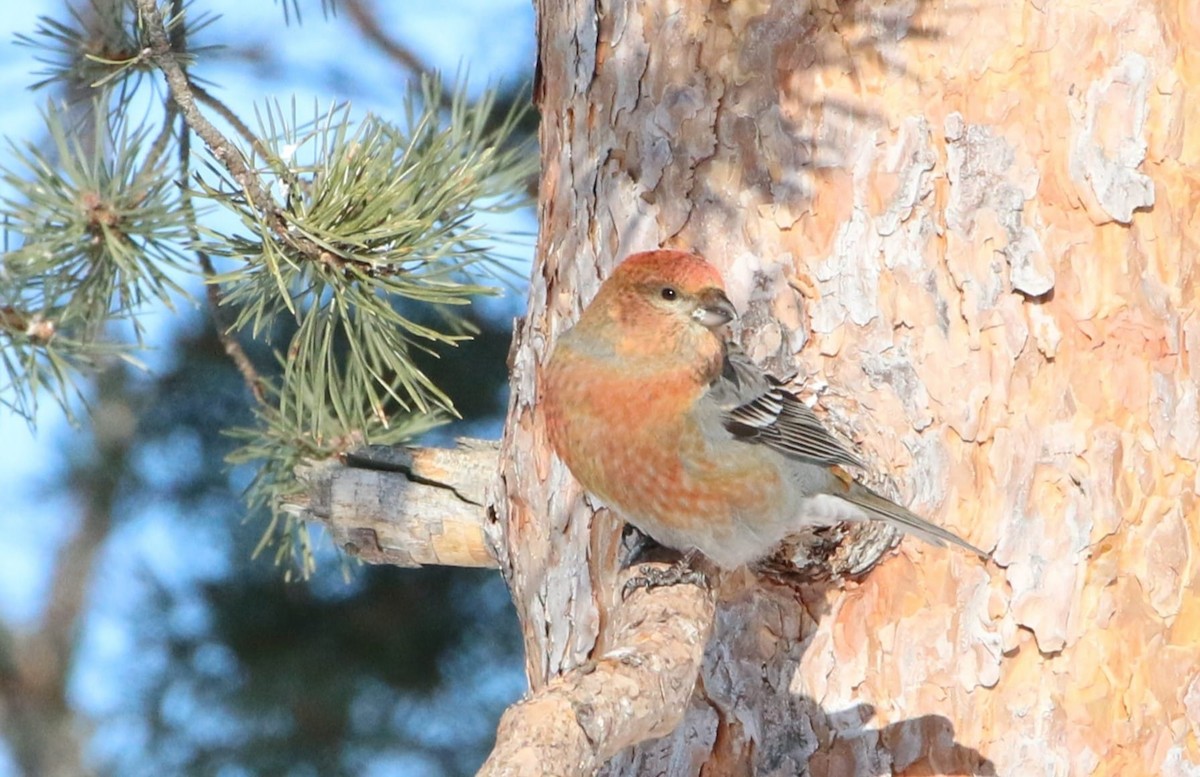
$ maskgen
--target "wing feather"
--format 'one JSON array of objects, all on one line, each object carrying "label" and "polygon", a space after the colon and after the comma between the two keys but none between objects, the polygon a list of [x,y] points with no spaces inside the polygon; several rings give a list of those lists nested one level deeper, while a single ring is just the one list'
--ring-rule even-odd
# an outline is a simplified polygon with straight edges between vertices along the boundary
[{"label": "wing feather", "polygon": [[761,371],[735,346],[731,345],[727,352],[723,371],[710,388],[710,393],[723,411],[722,424],[732,435],[745,441],[764,444],[786,455],[811,463],[824,466],[843,465],[863,467],[861,460],[830,434],[810,408],[785,387],[785,383]]}]

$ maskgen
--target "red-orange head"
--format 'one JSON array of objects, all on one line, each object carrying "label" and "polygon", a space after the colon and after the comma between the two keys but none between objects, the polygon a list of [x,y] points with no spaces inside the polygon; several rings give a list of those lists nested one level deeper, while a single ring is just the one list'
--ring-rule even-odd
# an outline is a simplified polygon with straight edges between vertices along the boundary
[{"label": "red-orange head", "polygon": [[658,250],[634,254],[623,261],[603,284],[574,327],[560,338],[558,352],[606,360],[618,358],[622,370],[659,370],[680,369],[702,384],[720,372],[725,340],[718,330],[737,314],[724,292],[721,275],[713,266],[696,254],[674,250]]},{"label": "red-orange head", "polygon": [[640,328],[648,333],[674,331],[694,330],[698,324],[705,329],[713,330],[733,319],[737,314],[724,292],[723,280],[717,269],[697,254],[675,250],[662,249],[633,254],[622,262],[605,282],[581,320],[580,325],[597,325]]},{"label": "red-orange head", "polygon": [[716,268],[697,254],[679,250],[660,249],[632,254],[618,266],[607,283],[631,287],[668,283],[674,285],[678,291],[698,295],[706,289],[724,290],[723,279]]}]

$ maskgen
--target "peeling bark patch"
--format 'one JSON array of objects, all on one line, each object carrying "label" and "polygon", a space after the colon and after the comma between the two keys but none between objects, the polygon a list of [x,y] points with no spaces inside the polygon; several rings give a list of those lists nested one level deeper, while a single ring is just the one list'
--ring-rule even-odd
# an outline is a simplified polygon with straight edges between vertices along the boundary
[{"label": "peeling bark patch", "polygon": [[1024,222],[1024,202],[1033,197],[1038,187],[1037,170],[1015,171],[1023,180],[1011,180],[1015,159],[1013,149],[1007,141],[994,135],[991,129],[982,125],[967,124],[960,113],[954,112],[947,116],[944,127],[947,144],[947,164],[950,187],[950,200],[946,209],[946,223],[949,228],[965,236],[971,236],[977,215],[984,210],[991,210],[1009,241],[1000,251],[1009,262],[1011,288],[1029,297],[1043,296],[1054,287],[1055,276],[1036,231]]},{"label": "peeling bark patch", "polygon": [[[744,138],[753,137],[753,144],[761,149],[761,159],[755,169],[771,197],[765,206],[778,229],[789,229],[800,219],[810,206],[813,194],[813,184],[809,169],[811,155],[810,140],[797,124],[784,115],[778,105],[771,105],[757,117],[742,117],[741,143],[743,148],[748,145]],[[763,145],[763,137],[778,138],[780,142]]]},{"label": "peeling bark patch", "polygon": [[790,255],[785,254],[771,263],[749,252],[740,255],[732,262],[728,275],[733,280],[728,289],[736,307],[740,310],[739,324],[744,347],[754,360],[779,376],[795,373],[794,355],[805,342],[803,320],[795,294],[788,282],[787,271],[794,265]]},{"label": "peeling bark patch", "polygon": [[1149,398],[1148,415],[1157,450],[1169,450],[1173,440],[1175,450],[1180,456],[1195,459],[1200,441],[1200,412],[1198,408],[1197,385],[1189,381],[1180,381],[1172,375],[1155,370],[1151,376],[1152,393]]},{"label": "peeling bark patch", "polygon": [[1200,765],[1192,761],[1184,747],[1176,746],[1169,749],[1162,765],[1162,777],[1200,777]]},{"label": "peeling bark patch", "polygon": [[1148,112],[1147,96],[1152,77],[1149,62],[1141,53],[1129,52],[1088,88],[1086,97],[1076,99],[1071,111],[1073,138],[1070,156],[1070,177],[1080,189],[1091,192],[1101,209],[1112,219],[1128,225],[1135,209],[1153,206],[1155,198],[1153,181],[1137,169],[1146,158],[1147,144],[1144,136]]},{"label": "peeling bark patch", "polygon": [[[614,55],[613,64],[617,72],[644,75],[648,62],[649,47],[646,43],[640,15],[628,13],[630,7],[622,2],[610,5],[609,12],[601,22],[601,26],[611,25],[611,44]],[[641,78],[626,77],[607,80],[605,84],[611,84],[614,92],[609,102],[612,123],[615,127],[622,121],[622,115],[635,110],[641,97]],[[627,33],[636,37],[636,41],[624,41]]]},{"label": "peeling bark patch", "polygon": [[814,331],[824,334],[832,332],[847,319],[859,326],[865,326],[878,316],[880,263],[878,259],[880,251],[880,239],[878,233],[869,227],[870,218],[864,209],[856,207],[851,218],[841,226],[835,239],[833,255],[816,266],[814,274],[820,291],[820,298],[813,307],[812,327]]},{"label": "peeling bark patch", "polygon": [[1139,578],[1144,582],[1149,603],[1161,618],[1169,622],[1177,616],[1182,605],[1189,559],[1188,549],[1192,547],[1180,505],[1167,503],[1163,500],[1152,500],[1142,520],[1143,525],[1152,527],[1146,537],[1145,569],[1140,570]]},{"label": "peeling bark patch", "polygon": [[991,580],[983,569],[974,568],[964,575],[963,605],[960,615],[963,625],[955,653],[958,657],[956,664],[958,678],[962,687],[970,689],[979,686],[989,688],[995,687],[1001,680],[1001,666],[1004,649],[1004,628],[1011,625],[1011,619],[993,619],[993,609],[999,609],[999,594],[991,590]]},{"label": "peeling bark patch", "polygon": [[874,386],[887,385],[891,387],[904,406],[908,419],[917,432],[929,427],[933,419],[929,409],[930,397],[923,382],[913,366],[910,355],[906,353],[894,353],[890,351],[882,354],[863,354],[862,367]]},{"label": "peeling bark patch", "polygon": [[1012,590],[1011,611],[1016,622],[1030,630],[1036,640],[1039,651],[1044,654],[1057,654],[1078,638],[1077,630],[1072,631],[1072,623],[1079,600],[1081,561],[1092,527],[1092,521],[1086,505],[1077,491],[1064,492],[1059,483],[1051,482],[1049,471],[1042,469],[1035,472],[1033,488],[1028,500],[1031,506],[1027,514],[1013,516],[1002,552],[997,554],[999,562],[1006,565],[1006,577]]},{"label": "peeling bark patch", "polygon": [[[886,161],[887,168],[897,171],[898,182],[896,192],[884,213],[877,219],[877,230],[882,237],[892,235],[911,215],[914,208],[931,190],[930,174],[938,160],[929,140],[930,134],[929,125],[923,117],[910,117],[905,123],[901,141],[891,150],[892,159]],[[913,264],[919,266],[914,256]]]}]

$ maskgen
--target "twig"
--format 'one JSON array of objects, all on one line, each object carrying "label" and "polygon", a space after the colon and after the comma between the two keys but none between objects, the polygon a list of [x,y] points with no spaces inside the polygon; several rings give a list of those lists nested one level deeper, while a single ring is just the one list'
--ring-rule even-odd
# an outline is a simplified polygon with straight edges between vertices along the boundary
[{"label": "twig", "polygon": [[218,285],[211,280],[215,271],[206,252],[196,250],[197,255],[206,278],[206,295],[219,339],[226,354],[231,359],[242,376],[255,399],[260,404],[266,404],[264,382],[241,345],[232,334],[219,312],[221,301],[221,295]]},{"label": "twig", "polygon": [[330,257],[319,245],[290,231],[287,222],[268,193],[259,177],[249,166],[240,151],[205,117],[196,104],[196,96],[191,82],[176,56],[155,0],[137,0],[137,5],[146,25],[151,45],[142,55],[152,60],[163,73],[170,92],[190,129],[198,135],[217,161],[224,166],[241,188],[249,204],[264,216],[273,232],[284,242],[310,259],[328,262]]},{"label": "twig", "polygon": [[260,138],[252,132],[246,124],[225,103],[198,84],[189,80],[189,85],[197,99],[214,110],[264,159],[268,159],[272,156]]},{"label": "twig", "polygon": [[[195,209],[188,191],[184,187],[181,200],[191,241],[197,246],[195,253],[206,282],[206,295],[214,325],[223,349],[240,373],[256,401],[261,405],[266,404],[265,383],[246,353],[224,320],[221,310],[222,295],[218,284],[214,283],[216,272],[208,253],[201,249]],[[190,135],[185,126],[180,133],[179,154],[180,179],[187,181],[190,157]],[[164,128],[159,140],[169,136],[171,125],[179,112],[175,104],[167,103]],[[186,45],[182,25],[178,25],[173,32],[170,45],[181,47]],[[182,13],[182,0],[175,0],[173,6],[175,14]],[[181,69],[186,80],[186,72]]]},{"label": "twig", "polygon": [[233,145],[198,109],[189,79],[176,58],[155,0],[137,0],[140,12],[145,20],[152,46],[146,53],[164,74],[171,94],[189,126],[201,139],[209,150],[242,187],[251,202],[261,209],[269,207],[270,199],[257,176],[247,165],[242,155]]}]

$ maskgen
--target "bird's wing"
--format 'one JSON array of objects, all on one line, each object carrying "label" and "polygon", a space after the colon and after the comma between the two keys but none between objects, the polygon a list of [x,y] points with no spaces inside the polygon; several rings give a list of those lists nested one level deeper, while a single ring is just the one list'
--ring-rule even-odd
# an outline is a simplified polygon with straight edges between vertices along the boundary
[{"label": "bird's wing", "polygon": [[826,430],[812,410],[784,386],[783,382],[761,371],[736,346],[730,345],[727,351],[723,372],[710,386],[709,396],[722,410],[721,424],[737,439],[766,445],[784,454],[803,461],[823,466],[844,465],[863,467],[862,462]]}]

